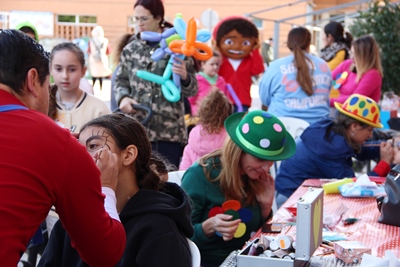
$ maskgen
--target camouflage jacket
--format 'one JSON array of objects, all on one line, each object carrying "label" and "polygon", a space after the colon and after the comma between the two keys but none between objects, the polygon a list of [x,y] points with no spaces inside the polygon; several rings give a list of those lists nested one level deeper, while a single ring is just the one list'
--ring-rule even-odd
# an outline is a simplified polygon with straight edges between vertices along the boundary
[{"label": "camouflage jacket", "polygon": [[[116,75],[115,84],[113,88],[118,105],[124,97],[130,97],[140,104],[150,107],[153,111],[153,115],[147,127],[150,141],[164,141],[179,142],[183,144],[187,143],[187,133],[184,121],[184,102],[182,97],[178,102],[172,103],[165,98],[161,91],[161,85],[142,79],[136,76],[136,70],[145,70],[162,76],[165,69],[168,63],[169,55],[156,62],[151,59],[151,55],[157,47],[151,47],[143,40],[137,38],[131,42],[123,49],[120,59],[120,67]],[[188,97],[196,95],[198,88],[195,76],[194,62],[192,58],[185,58],[188,75],[187,81],[181,81],[181,95]],[[132,115],[139,120],[143,119],[144,113],[138,112]]]}]

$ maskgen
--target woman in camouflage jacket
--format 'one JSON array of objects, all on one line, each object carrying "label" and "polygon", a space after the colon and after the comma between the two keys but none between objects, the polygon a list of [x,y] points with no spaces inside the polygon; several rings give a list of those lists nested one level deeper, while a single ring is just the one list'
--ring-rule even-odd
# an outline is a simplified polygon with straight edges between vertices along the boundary
[{"label": "woman in camouflage jacket", "polygon": [[[136,75],[136,71],[143,70],[162,76],[169,59],[168,55],[156,62],[151,59],[151,55],[158,47],[158,42],[151,42],[140,39],[140,32],[146,31],[161,32],[171,24],[164,22],[164,10],[161,0],[138,0],[134,7],[135,20],[140,31],[134,40],[127,45],[123,50],[121,54],[119,68],[113,89],[115,94],[118,105],[121,111],[131,114],[140,120],[143,118],[144,114],[132,108],[132,104],[138,104],[150,107],[153,111],[153,115],[147,127],[150,140],[154,149],[168,158],[170,162],[178,166],[183,147],[187,141],[187,136],[186,127],[184,121],[184,104],[183,97],[177,102],[174,103],[167,100],[162,93],[160,85],[140,78]],[[194,62],[192,58],[187,58],[184,60],[177,59],[178,62],[173,64],[172,71],[181,76],[181,94],[186,97],[193,96],[196,94],[198,89],[195,74]]]}]

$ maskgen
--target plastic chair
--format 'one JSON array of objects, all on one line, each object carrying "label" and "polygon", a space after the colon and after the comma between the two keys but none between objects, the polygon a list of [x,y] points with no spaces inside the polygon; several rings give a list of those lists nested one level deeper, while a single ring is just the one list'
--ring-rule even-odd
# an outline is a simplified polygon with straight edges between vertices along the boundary
[{"label": "plastic chair", "polygon": [[[297,139],[310,124],[307,121],[300,119],[292,117],[278,117],[278,118],[284,125],[286,129],[292,136],[295,140]],[[273,165],[270,169],[271,176],[272,175],[275,179],[278,170],[281,163],[280,161],[275,161]]]},{"label": "plastic chair", "polygon": [[183,171],[177,171],[169,172],[168,175],[168,182],[172,182],[177,184],[180,185],[181,185],[181,181],[184,173],[185,173],[184,169]]},{"label": "plastic chair", "polygon": [[187,242],[188,242],[192,258],[192,267],[200,267],[201,261],[201,255],[199,250],[197,246],[194,242],[187,238]]},{"label": "plastic chair", "polygon": [[[310,125],[307,121],[300,119],[292,117],[279,117],[279,119],[284,125],[286,129],[292,136],[295,140],[299,137],[306,128]],[[280,161],[276,161],[271,169],[271,174],[274,178],[276,175],[280,165]]]},{"label": "plastic chair", "polygon": [[305,129],[310,125],[307,121],[301,119],[290,117],[279,117],[279,120],[284,124],[286,129],[292,136],[295,139],[300,136]]}]

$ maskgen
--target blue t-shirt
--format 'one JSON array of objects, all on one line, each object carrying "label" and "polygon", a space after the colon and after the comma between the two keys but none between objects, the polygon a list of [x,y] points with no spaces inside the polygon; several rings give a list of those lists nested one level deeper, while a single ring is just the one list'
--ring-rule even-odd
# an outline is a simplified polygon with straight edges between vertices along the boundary
[{"label": "blue t-shirt", "polygon": [[294,64],[294,56],[292,55],[273,61],[263,75],[259,87],[259,91],[261,102],[268,107],[268,111],[278,117],[293,117],[305,120],[311,124],[315,122],[321,118],[329,116],[329,94],[332,84],[332,79],[330,70],[326,62],[320,58],[310,54],[304,53],[313,63],[309,70],[312,71],[313,93],[310,97],[304,92],[296,80],[297,70]]}]

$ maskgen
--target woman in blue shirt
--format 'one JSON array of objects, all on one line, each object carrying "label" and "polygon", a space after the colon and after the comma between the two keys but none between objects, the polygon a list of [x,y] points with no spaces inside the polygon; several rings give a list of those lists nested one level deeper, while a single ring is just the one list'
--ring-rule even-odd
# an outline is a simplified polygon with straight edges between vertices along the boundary
[{"label": "woman in blue shirt", "polygon": [[259,92],[261,101],[264,106],[268,107],[268,111],[278,117],[293,117],[305,120],[311,124],[323,117],[329,116],[329,94],[332,83],[331,73],[326,62],[320,58],[308,53],[311,41],[311,34],[306,28],[300,27],[293,29],[289,32],[287,44],[292,54],[286,57],[273,61],[268,68],[261,79]]}]

